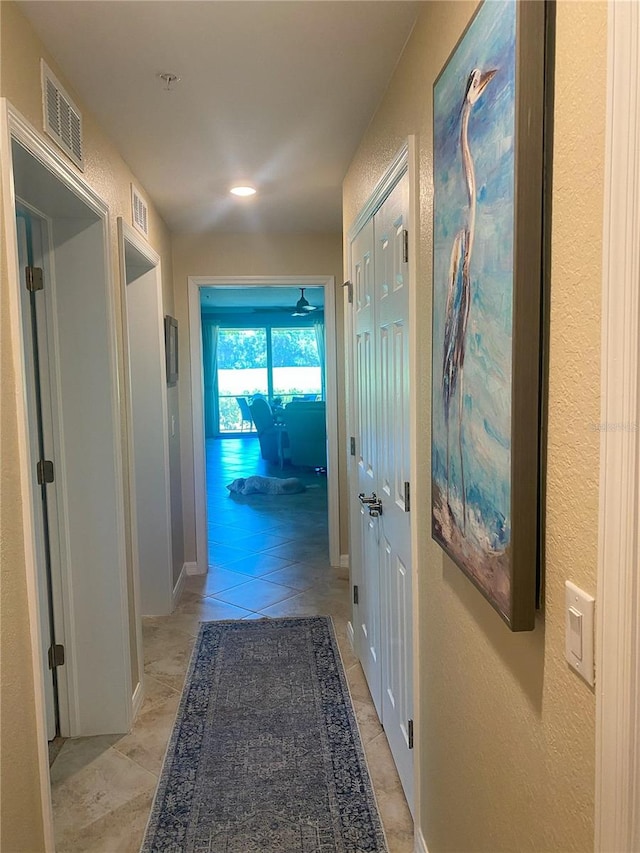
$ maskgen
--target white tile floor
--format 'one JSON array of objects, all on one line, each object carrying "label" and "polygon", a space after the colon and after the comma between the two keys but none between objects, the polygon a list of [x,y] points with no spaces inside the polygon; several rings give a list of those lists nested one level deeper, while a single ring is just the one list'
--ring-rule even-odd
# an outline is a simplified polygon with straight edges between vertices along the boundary
[{"label": "white tile floor", "polygon": [[377,718],[361,668],[348,643],[346,627],[350,612],[347,571],[329,567],[326,504],[326,479],[313,473],[284,471],[286,475],[300,474],[309,488],[301,495],[231,497],[224,486],[233,479],[257,472],[283,476],[260,460],[256,438],[208,441],[207,460],[210,571],[207,576],[189,578],[180,604],[171,616],[144,619],[145,700],[131,733],[126,735],[67,740],[51,770],[57,853],[133,853],[139,849],[200,620],[296,615],[332,615],[390,852],[409,853],[413,850],[413,824],[382,728]]}]

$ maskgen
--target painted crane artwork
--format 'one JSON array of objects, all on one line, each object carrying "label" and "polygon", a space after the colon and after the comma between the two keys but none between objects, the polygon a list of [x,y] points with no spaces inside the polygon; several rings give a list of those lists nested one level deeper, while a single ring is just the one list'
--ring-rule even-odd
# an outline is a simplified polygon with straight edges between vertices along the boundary
[{"label": "painted crane artwork", "polygon": [[512,376],[516,91],[516,20],[518,3],[496,1],[483,3],[434,85],[434,228],[432,398],[432,529],[434,537],[508,621],[511,603],[512,465]]}]

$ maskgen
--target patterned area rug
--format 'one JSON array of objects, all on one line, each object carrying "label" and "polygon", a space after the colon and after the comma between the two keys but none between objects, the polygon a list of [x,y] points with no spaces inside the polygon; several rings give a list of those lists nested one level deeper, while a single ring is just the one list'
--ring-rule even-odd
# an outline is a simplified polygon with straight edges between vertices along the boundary
[{"label": "patterned area rug", "polygon": [[325,617],[204,622],[198,637],[141,853],[307,853],[383,853],[387,851],[331,620]]}]

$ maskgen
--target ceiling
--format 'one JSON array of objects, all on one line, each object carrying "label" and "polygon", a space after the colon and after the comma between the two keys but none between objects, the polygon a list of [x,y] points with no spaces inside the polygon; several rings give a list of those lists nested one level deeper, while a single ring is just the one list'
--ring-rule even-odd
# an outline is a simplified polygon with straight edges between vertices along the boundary
[{"label": "ceiling", "polygon": [[[264,287],[243,285],[242,287],[220,286],[200,288],[200,298],[201,308],[204,313],[229,314],[254,313],[283,313],[289,317],[301,295],[301,289],[289,287]],[[312,319],[316,314],[320,316],[324,307],[324,287],[304,287],[304,295],[310,304],[316,306],[316,310],[301,319]]]},{"label": "ceiling", "polygon": [[[341,230],[341,184],[351,159],[383,95],[422,3],[397,0],[128,0],[19,0],[20,6],[70,82],[114,142],[173,232],[333,232]],[[232,184],[250,182],[259,190],[253,198],[239,200],[228,193]],[[167,92],[159,74],[172,73],[182,78]]]}]

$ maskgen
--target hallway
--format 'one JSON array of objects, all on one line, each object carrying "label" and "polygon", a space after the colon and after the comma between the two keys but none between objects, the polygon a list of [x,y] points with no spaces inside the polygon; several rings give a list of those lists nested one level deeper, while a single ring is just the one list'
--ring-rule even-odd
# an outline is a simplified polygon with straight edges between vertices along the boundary
[{"label": "hallway", "polygon": [[409,853],[413,848],[413,825],[382,729],[377,719],[362,672],[348,642],[345,629],[350,611],[347,570],[328,567],[326,478],[311,472],[296,472],[308,487],[304,493],[292,496],[230,496],[225,486],[238,477],[253,473],[274,474],[260,458],[256,437],[207,441],[207,466],[209,537],[209,575],[188,577],[180,604],[171,616],[144,618],[145,700],[131,733],[125,736],[107,736],[66,741],[51,770],[57,853],[134,853],[139,849],[200,620],[256,618],[267,616],[332,615],[387,838],[390,853]]}]

